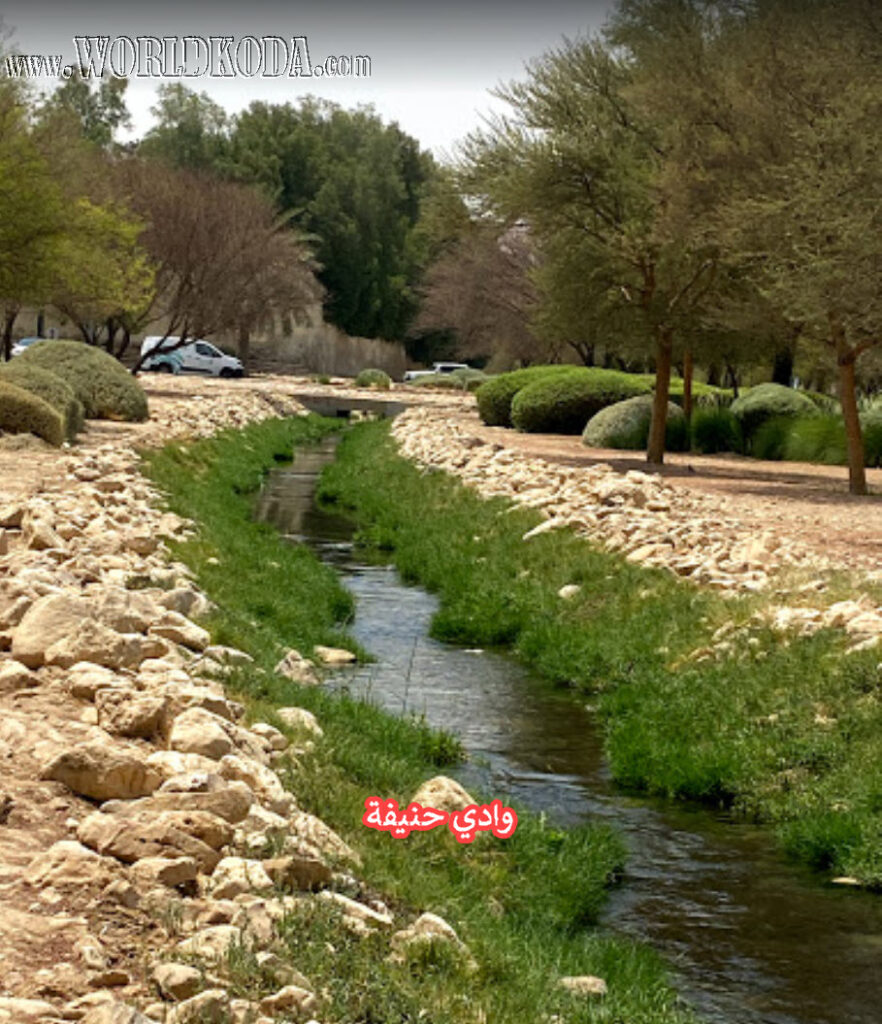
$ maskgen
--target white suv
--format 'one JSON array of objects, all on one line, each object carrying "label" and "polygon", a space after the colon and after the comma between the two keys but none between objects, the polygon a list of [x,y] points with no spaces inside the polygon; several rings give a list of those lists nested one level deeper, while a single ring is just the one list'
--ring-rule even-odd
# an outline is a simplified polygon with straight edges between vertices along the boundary
[{"label": "white suv", "polygon": [[427,376],[434,376],[440,374],[452,373],[456,370],[465,369],[470,369],[469,364],[450,362],[436,362],[431,370],[410,370],[405,372],[403,380],[405,382]]},{"label": "white suv", "polygon": [[142,356],[149,352],[157,351],[143,364],[143,369],[159,372],[182,373],[196,373],[229,378],[243,376],[244,370],[243,365],[239,359],[225,354],[213,345],[203,340],[199,339],[178,348],[173,348],[180,340],[176,337],[162,338],[158,336],[144,338],[141,348]]}]

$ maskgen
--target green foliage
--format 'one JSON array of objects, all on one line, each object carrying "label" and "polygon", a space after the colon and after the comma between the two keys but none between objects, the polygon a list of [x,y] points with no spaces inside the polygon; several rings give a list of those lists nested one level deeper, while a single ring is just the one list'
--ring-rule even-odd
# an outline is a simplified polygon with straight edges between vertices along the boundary
[{"label": "green foliage", "polygon": [[61,414],[45,400],[27,390],[5,380],[0,380],[0,432],[17,433],[31,433],[55,446],[60,446],[64,439],[64,424]]},{"label": "green foliage", "polygon": [[355,378],[355,386],[363,388],[374,388],[382,390],[389,390],[392,383],[391,378],[382,370],[373,368],[369,368],[361,371]]},{"label": "green foliage", "polygon": [[[746,814],[782,826],[786,847],[802,858],[882,888],[878,837],[882,822],[882,712],[877,651],[843,655],[844,638],[835,631],[787,639],[750,623],[751,605],[740,612],[721,596],[680,583],[665,572],[638,568],[562,529],[523,542],[523,533],[541,520],[535,512],[481,499],[444,474],[425,474],[395,455],[383,423],[360,427],[340,445],[338,462],[324,473],[322,491],[343,507],[355,507],[364,536],[383,535],[404,578],[421,582],[441,598],[432,628],[435,636],[483,644],[489,630],[550,681],[597,693],[613,774],[623,784],[660,794],[732,805]],[[708,645],[715,630],[729,620],[737,623],[731,656],[705,662],[678,664],[683,654]],[[556,593],[565,582],[583,588],[573,601],[561,602]]]},{"label": "green foliage", "polygon": [[513,426],[520,431],[571,434],[580,434],[590,419],[603,408],[650,391],[651,385],[645,378],[605,369],[572,367],[568,372],[534,382],[519,390],[511,404],[511,418]]},{"label": "green foliage", "polygon": [[[638,450],[646,447],[652,413],[653,395],[641,395],[606,407],[594,415],[588,422],[582,434],[582,442],[588,447]],[[688,430],[683,410],[673,402],[668,403],[666,450],[681,451],[688,449]]]},{"label": "green foliage", "polygon": [[793,422],[793,418],[776,416],[761,422],[752,438],[749,447],[749,454],[758,459],[770,461],[779,461],[785,459],[785,451],[788,439]]},{"label": "green foliage", "polygon": [[455,370],[449,373],[437,373],[417,378],[412,382],[415,386],[429,388],[440,389],[476,391],[488,380],[488,376],[482,371],[475,369],[469,368]]},{"label": "green foliage", "polygon": [[483,422],[489,426],[511,427],[511,405],[518,392],[526,386],[547,376],[569,372],[573,367],[558,365],[552,366],[536,366],[497,375],[478,388],[476,394],[479,413]]},{"label": "green foliage", "polygon": [[[498,1024],[517,1024],[567,1010],[572,1024],[586,1024],[591,1017],[555,986],[558,976],[590,970],[607,978],[611,990],[604,1003],[616,1017],[652,1024],[691,1024],[692,1014],[678,1006],[658,959],[643,946],[597,934],[591,927],[622,864],[622,843],[605,825],[593,823],[564,832],[519,809],[519,827],[511,840],[477,843],[465,850],[446,830],[413,835],[404,843],[360,826],[366,794],[377,792],[405,801],[438,766],[461,760],[462,750],[452,738],[429,729],[419,720],[389,716],[374,705],[316,687],[302,687],[271,673],[278,651],[292,645],[304,650],[317,643],[346,644],[337,624],[351,615],[351,601],[334,574],[305,546],[293,545],[251,518],[251,499],[266,470],[290,454],[292,445],[307,443],[338,427],[340,422],[311,418],[269,421],[193,444],[172,446],[147,456],[147,473],[167,494],[171,508],[198,521],[198,535],[174,547],[218,608],[208,623],[216,641],[234,643],[253,654],[256,664],[235,671],[229,683],[246,704],[249,719],[273,722],[291,737],[292,731],[274,715],[277,706],[297,704],[315,712],[326,735],[286,780],[301,807],[320,816],[358,849],[373,891],[391,904],[403,926],[424,909],[443,915],[456,928],[479,965],[477,971],[439,946],[426,947],[397,964],[388,958],[388,936],[353,936],[335,908],[320,901],[302,901],[279,923],[280,955],[308,975],[322,994],[328,1016],[341,1020],[415,1020],[427,1010],[436,1024],[474,1024],[476,1010]],[[281,982],[271,968],[262,968],[244,946],[235,946],[218,966],[232,994],[256,1000],[277,990]]]},{"label": "green foliage", "polygon": [[714,454],[722,452],[741,452],[743,443],[740,422],[728,408],[699,408],[693,414],[691,422],[692,448],[697,452],[704,454]]},{"label": "green foliage", "polygon": [[39,366],[32,365],[19,359],[10,362],[0,365],[0,378],[36,395],[48,403],[61,414],[64,422],[65,437],[69,441],[74,441],[77,433],[83,428],[84,412],[82,403],[78,400],[73,390],[61,377]]},{"label": "green foliage", "polygon": [[730,406],[731,412],[739,420],[746,445],[752,450],[755,437],[759,429],[765,422],[774,418],[783,418],[808,417],[818,412],[815,403],[805,394],[778,384],[766,383],[754,387],[742,393]]},{"label": "green foliage", "polygon": [[878,468],[882,467],[882,420],[873,419],[864,426],[863,434],[865,453],[865,462],[868,467]]},{"label": "green foliage", "polygon": [[16,358],[26,364],[48,369],[67,383],[83,406],[86,418],[121,420],[139,422],[147,419],[148,412],[146,395],[138,382],[121,364],[107,353],[77,341],[60,340],[38,342]]},{"label": "green foliage", "polygon": [[156,114],[160,122],[144,137],[143,152],[181,167],[210,170],[222,176],[260,187],[285,211],[296,212],[298,226],[313,238],[320,279],[327,291],[325,317],[350,335],[402,339],[416,306],[415,293],[421,266],[420,246],[414,234],[424,190],[436,172],[433,158],[395,124],[385,125],[372,109],[344,110],[330,102],[307,96],[296,105],[256,102],[232,119],[204,94],[197,95],[178,84],[162,86]]},{"label": "green foliage", "polygon": [[62,112],[75,119],[84,139],[104,149],[111,145],[116,130],[121,127],[130,127],[131,119],[125,103],[125,94],[128,83],[127,78],[110,75],[100,79],[84,75],[79,68],[74,67],[72,75],[62,81],[45,104],[43,115]]},{"label": "green foliage", "polygon": [[814,417],[793,419],[789,424],[782,455],[785,460],[837,465],[844,465],[846,461],[847,444],[844,423],[840,416],[822,414]]}]

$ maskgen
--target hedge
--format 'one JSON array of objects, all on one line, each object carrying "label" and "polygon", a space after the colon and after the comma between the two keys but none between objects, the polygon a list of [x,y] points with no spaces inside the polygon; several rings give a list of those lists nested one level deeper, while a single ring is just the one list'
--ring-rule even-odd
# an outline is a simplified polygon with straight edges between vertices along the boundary
[{"label": "hedge", "polygon": [[556,365],[542,365],[513,371],[496,376],[479,387],[476,393],[479,413],[482,420],[488,426],[512,427],[511,408],[514,398],[521,389],[543,378],[572,372],[576,368],[572,366]]},{"label": "hedge", "polygon": [[72,442],[83,425],[84,417],[83,405],[77,398],[72,388],[60,377],[48,370],[16,359],[0,366],[0,375],[5,380],[43,399],[62,415],[66,439]]},{"label": "hedge", "polygon": [[738,453],[742,451],[743,439],[739,421],[728,408],[699,408],[693,414],[691,424],[691,441],[693,450],[702,454],[714,454],[722,452]]},{"label": "hedge", "polygon": [[651,378],[639,377],[616,371],[597,368],[571,368],[568,372],[541,378],[518,391],[511,404],[511,420],[514,427],[520,431],[571,434],[581,434],[589,420],[603,408],[632,397],[651,392]]},{"label": "hedge", "polygon": [[754,387],[745,392],[731,404],[731,411],[739,421],[746,445],[752,450],[754,438],[763,425],[771,420],[802,417],[807,418],[820,413],[815,403],[805,394],[776,383],[766,383]]},{"label": "hedge", "polygon": [[362,388],[370,388],[372,387],[383,390],[389,390],[392,382],[388,374],[379,369],[372,368],[368,368],[361,371],[355,379],[355,386]]},{"label": "hedge", "polygon": [[15,433],[31,433],[55,446],[60,446],[64,440],[64,425],[61,413],[42,398],[6,380],[0,380],[0,432]]},{"label": "hedge", "polygon": [[[582,442],[588,447],[638,450],[646,447],[651,421],[653,401],[653,395],[641,395],[609,406],[596,413],[587,424],[582,435]],[[683,411],[679,406],[669,401],[666,428],[666,448],[672,451],[688,449],[688,429]]]},{"label": "hedge", "polygon": [[81,342],[69,340],[48,340],[32,345],[16,358],[28,365],[34,365],[49,370],[68,383],[83,406],[86,418],[134,421],[138,422],[147,419],[148,411],[146,395],[136,379],[115,359],[105,352]]}]

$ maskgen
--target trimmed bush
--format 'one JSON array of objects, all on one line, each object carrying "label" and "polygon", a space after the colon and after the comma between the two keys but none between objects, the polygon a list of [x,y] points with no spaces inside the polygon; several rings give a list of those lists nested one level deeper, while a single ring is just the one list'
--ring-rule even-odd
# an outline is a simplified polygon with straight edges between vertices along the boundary
[{"label": "trimmed bush", "polygon": [[790,421],[789,427],[784,445],[783,458],[789,461],[796,461],[835,465],[844,465],[847,460],[847,444],[844,422],[841,417],[830,415],[819,415],[808,418],[802,418]]},{"label": "trimmed bush", "polygon": [[416,386],[442,389],[475,391],[485,383],[488,379],[487,375],[480,370],[470,369],[458,369],[448,373],[437,373],[417,378],[410,383]]},{"label": "trimmed bush", "polygon": [[575,368],[568,365],[542,365],[504,373],[492,378],[478,388],[476,395],[479,413],[483,422],[489,426],[512,427],[511,408],[513,400],[520,390],[533,383],[546,377],[570,373]]},{"label": "trimmed bush", "polygon": [[827,394],[811,391],[805,391],[804,394],[811,399],[816,406],[821,412],[832,415],[836,415],[841,413],[841,406],[838,399]]},{"label": "trimmed bush", "polygon": [[[760,429],[766,422],[776,419],[807,417],[819,414],[819,410],[813,401],[805,394],[775,383],[767,383],[759,385],[748,390],[731,404],[731,411],[739,420],[746,446],[753,452],[755,439]],[[774,436],[780,434],[781,427],[770,428],[764,443],[770,442]],[[760,457],[769,458],[774,456],[765,455]]]},{"label": "trimmed bush", "polygon": [[0,365],[0,377],[41,398],[62,414],[66,439],[70,441],[75,440],[76,434],[83,427],[84,413],[82,404],[77,398],[72,388],[60,377],[48,370],[16,360]]},{"label": "trimmed bush", "polygon": [[693,451],[703,454],[713,454],[723,452],[740,452],[742,448],[742,435],[739,421],[728,408],[699,408],[693,414],[691,424],[691,438]]},{"label": "trimmed bush", "polygon": [[120,420],[139,422],[147,419],[148,411],[146,395],[137,380],[112,356],[83,342],[68,340],[47,340],[33,345],[15,359],[27,365],[34,365],[50,371],[66,382],[82,404],[86,418]]},{"label": "trimmed bush", "polygon": [[42,398],[6,380],[0,380],[0,432],[15,433],[31,433],[55,446],[60,446],[64,439],[64,425],[61,413]]},{"label": "trimmed bush", "polygon": [[581,434],[589,420],[603,408],[651,391],[650,379],[599,368],[571,368],[569,372],[539,379],[520,390],[511,404],[511,420],[514,427],[520,431],[570,434]]},{"label": "trimmed bush", "polygon": [[[585,427],[582,437],[583,444],[590,447],[637,450],[645,448],[648,440],[652,411],[653,395],[641,395],[606,407],[594,415]],[[666,430],[666,448],[672,451],[683,450],[687,447],[688,431],[684,413],[676,404],[669,402]]]},{"label": "trimmed bush", "polygon": [[369,368],[361,371],[355,379],[355,386],[362,388],[375,388],[383,390],[389,390],[392,382],[388,374],[379,369],[373,368]]}]

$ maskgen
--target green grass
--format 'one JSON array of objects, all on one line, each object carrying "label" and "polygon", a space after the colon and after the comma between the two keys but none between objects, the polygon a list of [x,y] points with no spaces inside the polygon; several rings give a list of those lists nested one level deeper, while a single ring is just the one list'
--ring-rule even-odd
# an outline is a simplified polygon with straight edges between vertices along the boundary
[{"label": "green grass", "polygon": [[[535,511],[513,508],[501,500],[484,501],[442,472],[422,472],[396,454],[384,423],[360,427],[341,443],[337,461],[322,474],[321,496],[357,517],[362,542],[391,552],[404,579],[420,582],[441,597],[431,630],[437,638],[471,645],[508,647],[551,682],[598,694],[611,768],[617,779],[635,789],[733,807],[759,821],[774,823],[792,855],[837,874],[855,875],[871,887],[882,888],[882,680],[878,650],[843,656],[843,637],[831,630],[810,638],[785,638],[755,627],[744,633],[728,659],[672,667],[686,654],[708,644],[715,629],[730,619],[746,628],[761,598],[732,601],[678,580],[665,571],[635,567],[564,529],[523,541],[522,535],[541,520]],[[558,599],[557,590],[567,583],[581,584],[581,592],[571,602]]]},{"label": "green grass", "polygon": [[[387,962],[388,936],[354,938],[331,909],[310,900],[281,924],[281,953],[327,995],[320,1018],[390,1024],[419,1020],[431,1024],[519,1024],[562,1013],[569,1024],[627,1021],[631,1024],[686,1024],[693,1019],[673,994],[658,956],[641,945],[604,934],[595,924],[609,888],[620,876],[624,849],[606,826],[587,825],[564,833],[519,808],[519,828],[509,841],[490,839],[463,848],[445,829],[397,840],[361,826],[365,797],[377,794],[407,801],[421,782],[462,758],[456,738],[429,729],[423,720],[393,717],[369,704],[299,686],[271,672],[280,651],[291,645],[306,653],[315,642],[353,646],[345,631],[352,603],[333,573],[307,550],[287,544],[274,530],[250,520],[253,497],[267,469],[290,457],[294,445],[312,442],[339,426],[339,422],[312,418],[269,422],[145,456],[144,472],[165,491],[170,508],[198,523],[195,537],[172,545],[174,555],[192,568],[199,584],[219,607],[207,623],[216,641],[235,644],[255,656],[255,665],[232,674],[229,688],[245,701],[249,720],[266,720],[284,729],[273,709],[294,703],[316,712],[326,736],[284,776],[300,806],[322,817],[362,854],[368,890],[348,893],[365,898],[379,895],[393,910],[400,928],[425,909],[441,914],[456,928],[478,965],[474,971],[438,946],[402,964]],[[272,970],[258,970],[245,950],[234,950],[226,967],[233,993],[257,998],[271,991],[278,979]],[[560,975],[588,973],[605,977],[610,994],[601,1000],[577,1000],[555,987]],[[372,432],[350,439],[358,445],[381,436]]]}]

